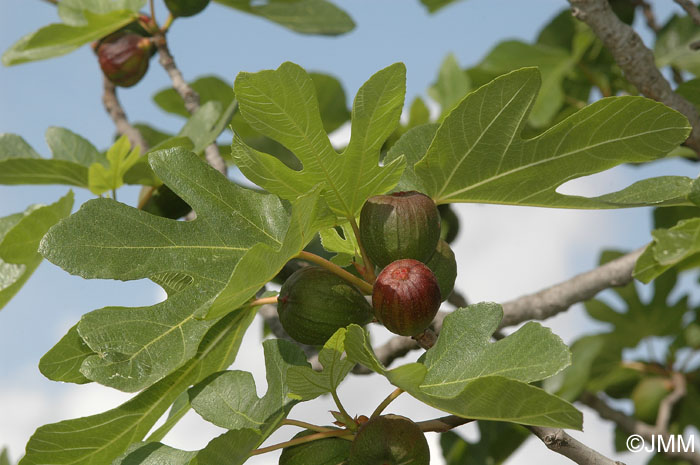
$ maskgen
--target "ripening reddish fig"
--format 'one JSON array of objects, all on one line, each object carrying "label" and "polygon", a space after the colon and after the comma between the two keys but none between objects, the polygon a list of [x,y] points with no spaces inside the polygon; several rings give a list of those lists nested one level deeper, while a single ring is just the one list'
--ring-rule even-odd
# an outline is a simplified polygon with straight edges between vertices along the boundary
[{"label": "ripening reddish fig", "polygon": [[432,199],[424,194],[414,191],[372,196],[363,205],[360,216],[360,239],[371,261],[380,267],[384,267],[393,261],[408,258],[426,262],[432,255],[440,238],[440,215],[436,206]]},{"label": "ripening reddish fig", "polygon": [[372,309],[362,293],[354,286],[331,272],[319,267],[304,267],[291,275],[285,282],[280,291],[277,308],[281,323],[286,332],[294,339],[299,342],[312,345],[322,345],[340,328],[352,324],[365,325],[372,320]]},{"label": "ripening reddish fig", "polygon": [[371,419],[360,428],[351,446],[348,465],[428,465],[430,461],[430,453],[428,444],[424,434],[418,425],[411,420],[403,416],[388,414]]},{"label": "ripening reddish fig", "polygon": [[420,334],[430,325],[440,306],[441,300],[439,285],[435,276],[425,264],[413,259],[396,260],[384,268],[375,281],[372,297],[372,301],[375,317],[390,331],[396,334],[407,336],[414,336]]},{"label": "ripening reddish fig", "polygon": [[210,0],[165,0],[166,5],[167,7],[174,17],[187,17],[192,16],[200,12],[209,4]]},{"label": "ripening reddish fig", "polygon": [[130,87],[138,83],[148,70],[149,63],[153,46],[149,38],[127,31],[119,31],[104,38],[96,45],[96,51],[101,69],[107,78],[117,86]]}]

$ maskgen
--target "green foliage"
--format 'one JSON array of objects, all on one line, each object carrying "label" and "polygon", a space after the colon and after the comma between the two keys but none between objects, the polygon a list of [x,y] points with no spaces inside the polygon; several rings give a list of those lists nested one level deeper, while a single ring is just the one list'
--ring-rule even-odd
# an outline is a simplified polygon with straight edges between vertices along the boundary
[{"label": "green foliage", "polygon": [[446,465],[482,465],[486,464],[499,465],[505,461],[529,436],[529,432],[522,427],[511,423],[483,421],[477,421],[480,434],[479,442],[469,442],[463,439],[457,434],[453,432],[443,433],[439,439]]},{"label": "green foliage", "polygon": [[306,366],[292,367],[288,370],[286,382],[289,388],[290,397],[304,401],[313,399],[323,394],[334,392],[343,380],[352,369],[355,364],[343,357],[344,351],[346,330],[342,327],[326,342],[318,355],[319,361],[324,368],[320,371],[315,371]]},{"label": "green foliage", "polygon": [[620,192],[592,198],[559,194],[556,189],[566,181],[605,170],[624,162],[642,162],[660,158],[687,138],[689,127],[683,116],[663,105],[641,97],[617,97],[604,99],[590,105],[533,139],[521,139],[519,135],[540,87],[539,73],[535,69],[525,68],[500,77],[470,94],[446,117],[432,137],[429,131],[421,129],[424,147],[431,140],[423,157],[415,165],[406,167],[402,185],[411,185],[416,190],[429,194],[438,204],[452,202],[474,202],[573,208],[611,208],[673,202],[687,205],[687,199],[678,200],[678,189],[651,189],[667,183],[669,179],[655,178],[644,183],[644,189],[633,186]]},{"label": "green foliage", "polygon": [[57,202],[47,206],[34,205],[23,212],[0,218],[0,310],[17,293],[42,261],[42,257],[37,251],[41,239],[51,226],[69,215],[73,204],[73,193],[69,192]]},{"label": "green foliage", "polygon": [[288,28],[296,32],[305,34],[338,35],[346,33],[354,29],[355,23],[347,13],[332,3],[326,0],[273,0],[260,4],[251,0],[213,0],[218,3],[251,14],[259,16]]},{"label": "green foliage", "polygon": [[[172,372],[193,356],[201,339],[214,322],[197,319],[209,308],[212,298],[223,288],[236,265],[248,250],[265,244],[278,248],[289,223],[288,212],[275,196],[254,192],[231,183],[192,154],[179,148],[150,154],[150,163],[156,173],[198,213],[198,220],[184,223],[156,217],[108,199],[90,200],[74,215],[51,230],[43,239],[41,251],[48,259],[71,273],[87,278],[115,278],[125,280],[149,278],[158,282],[189,277],[191,284],[161,303],[148,307],[128,308],[108,307],[94,311],[84,316],[78,326],[79,335],[98,356],[89,356],[80,369],[87,378],[127,391],[139,390]],[[152,350],[168,356],[156,359],[151,356]]]},{"label": "green foliage", "polygon": [[108,191],[117,189],[123,185],[125,174],[139,161],[140,151],[138,146],[131,150],[131,144],[126,136],[122,136],[107,152],[105,157],[108,163],[107,167],[100,163],[93,163],[88,170],[88,185],[90,190],[95,194],[100,195]]},{"label": "green foliage", "polygon": [[23,37],[2,54],[2,63],[6,66],[50,58],[67,54],[92,41],[97,40],[127,25],[137,18],[138,14],[134,10],[126,9],[111,10],[102,14],[89,10],[82,10],[83,21],[79,21],[74,13],[69,13],[69,18],[75,25],[68,23],[51,24]]},{"label": "green foliage", "polygon": [[691,17],[686,15],[682,16],[673,15],[663,27],[658,36],[654,48],[654,53],[658,67],[673,66],[681,70],[690,72],[697,76],[700,75],[700,58],[694,50],[690,48],[690,44],[700,39],[700,34],[694,21]]},{"label": "green foliage", "polygon": [[232,363],[239,348],[243,336],[255,313],[254,308],[233,313],[222,319],[210,329],[202,340],[195,356],[181,368],[146,389],[127,402],[111,410],[95,415],[44,425],[37,430],[27,444],[26,455],[20,460],[20,465],[34,465],[49,463],[57,465],[78,463],[85,464],[110,463],[124,452],[130,444],[143,438],[172,403],[191,385],[197,383],[213,373],[224,369]]},{"label": "green foliage", "polygon": [[496,304],[482,303],[458,310],[446,317],[437,342],[419,361],[388,370],[377,360],[366,333],[360,327],[351,325],[346,336],[345,348],[349,359],[387,377],[391,383],[403,389],[419,400],[434,407],[466,418],[508,421],[526,424],[581,429],[582,415],[572,405],[529,384],[552,376],[570,364],[570,353],[561,340],[537,323],[529,323],[513,334],[494,344],[487,342],[502,318],[502,309]]},{"label": "green foliage", "polygon": [[322,123],[312,81],[308,74],[296,64],[285,63],[276,70],[268,70],[257,73],[239,73],[234,88],[242,115],[255,130],[287,147],[303,163],[304,171],[294,171],[272,156],[257,151],[248,146],[238,137],[234,138],[232,150],[235,163],[249,179],[267,190],[289,200],[295,199],[321,184],[323,197],[334,212],[341,218],[354,218],[368,196],[385,192],[395,186],[404,163],[399,159],[382,167],[378,165],[380,150],[383,143],[397,127],[405,91],[405,67],[401,64],[395,64],[377,73],[361,87],[355,99],[352,114],[352,135],[348,146],[339,156],[331,145]]},{"label": "green foliage", "polygon": [[653,241],[645,250],[635,266],[634,275],[637,279],[648,283],[676,265],[680,269],[697,267],[700,256],[700,217],[681,221],[673,227],[666,229],[657,229],[652,232]]}]

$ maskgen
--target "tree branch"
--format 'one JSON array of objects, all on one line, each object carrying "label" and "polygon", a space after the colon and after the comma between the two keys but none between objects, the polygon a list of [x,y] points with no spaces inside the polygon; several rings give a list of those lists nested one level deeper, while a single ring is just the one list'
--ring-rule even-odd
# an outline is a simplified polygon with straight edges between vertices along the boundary
[{"label": "tree branch", "polygon": [[673,0],[683,8],[692,19],[696,25],[700,25],[700,11],[697,6],[690,0]]},{"label": "tree branch", "polygon": [[104,107],[117,128],[117,132],[121,135],[126,135],[133,147],[137,146],[141,146],[141,152],[145,153],[149,148],[147,143],[138,129],[131,125],[116,94],[116,86],[105,76],[103,76],[103,94],[102,99]]},{"label": "tree branch", "polygon": [[572,15],[586,23],[601,40],[611,53],[618,65],[623,71],[627,80],[631,83],[644,95],[660,102],[678,111],[687,117],[693,129],[685,144],[700,154],[700,116],[694,106],[683,97],[673,92],[669,83],[663,76],[655,64],[653,53],[644,44],[639,36],[631,27],[620,20],[612,10],[607,0],[568,0],[572,7]]},{"label": "tree branch", "polygon": [[[185,80],[181,72],[176,65],[173,57],[169,50],[165,36],[161,33],[154,36],[154,42],[157,48],[159,55],[159,62],[170,77],[173,87],[176,91],[183,99],[186,110],[191,114],[198,110],[200,105],[200,99],[198,94]],[[225,162],[219,151],[218,147],[215,142],[205,148],[205,156],[206,160],[210,165],[226,176],[227,171],[227,167]]]},{"label": "tree branch", "polygon": [[[527,320],[544,320],[566,310],[576,303],[584,301],[593,297],[599,292],[610,287],[625,285],[632,281],[632,273],[637,259],[641,254],[644,247],[618,258],[588,272],[580,274],[568,280],[533,294],[523,296],[507,302],[503,304],[504,316],[499,328],[515,325]],[[387,366],[396,359],[419,347],[415,340],[408,337],[396,336],[374,350],[379,361]],[[436,316],[432,324],[436,333],[440,331],[444,318],[450,313],[441,311]],[[357,374],[370,374],[371,370],[359,365],[352,371]]]},{"label": "tree branch", "polygon": [[593,449],[575,439],[561,429],[531,426],[526,427],[541,440],[549,449],[562,455],[570,459],[580,465],[624,465],[624,463],[610,459]]},{"label": "tree branch", "polygon": [[[581,402],[596,411],[602,418],[613,422],[626,432],[630,434],[635,434],[640,436],[646,441],[651,441],[653,437],[661,437],[666,441],[671,439],[668,431],[661,431],[655,426],[649,425],[612,408],[601,398],[589,392],[584,392],[580,399]],[[668,457],[674,459],[684,460],[694,465],[700,465],[700,454],[692,452],[678,451],[672,451],[662,452]]]},{"label": "tree branch", "polygon": [[672,411],[677,402],[681,400],[686,395],[687,389],[685,376],[679,372],[673,372],[671,376],[671,380],[674,386],[672,392],[667,395],[662,401],[659,407],[656,424],[656,429],[660,431],[668,431]]}]

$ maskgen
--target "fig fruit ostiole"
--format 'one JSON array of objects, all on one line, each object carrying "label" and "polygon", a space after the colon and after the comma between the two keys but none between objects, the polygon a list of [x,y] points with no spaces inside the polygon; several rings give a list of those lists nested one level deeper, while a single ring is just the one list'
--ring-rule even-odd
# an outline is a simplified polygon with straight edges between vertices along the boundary
[{"label": "fig fruit ostiole", "polygon": [[441,225],[439,212],[433,200],[424,194],[414,191],[408,191],[370,197],[363,206],[360,215],[360,239],[371,261],[380,267],[384,267],[393,261],[408,258],[426,262],[434,252],[440,237]]},{"label": "fig fruit ostiole", "polygon": [[371,419],[360,428],[351,446],[348,465],[428,465],[430,461],[430,453],[428,444],[424,434],[418,425],[408,418],[398,415],[388,414]]},{"label": "fig fruit ostiole", "polygon": [[391,332],[405,336],[415,336],[421,333],[430,325],[440,306],[441,296],[438,282],[434,274],[425,264],[413,259],[405,259],[395,261],[386,266],[378,276],[374,285],[372,297],[372,304],[376,318]]},{"label": "fig fruit ostiole", "polygon": [[365,325],[372,320],[372,309],[362,293],[354,286],[335,274],[323,268],[310,266],[296,271],[284,283],[280,291],[277,308],[281,323],[286,332],[294,339],[299,342],[312,345],[322,345],[340,328],[352,324]]}]

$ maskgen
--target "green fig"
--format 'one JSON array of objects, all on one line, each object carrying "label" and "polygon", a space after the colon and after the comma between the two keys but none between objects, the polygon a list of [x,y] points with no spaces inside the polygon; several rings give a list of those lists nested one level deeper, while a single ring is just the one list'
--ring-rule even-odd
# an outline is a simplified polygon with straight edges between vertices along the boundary
[{"label": "green fig", "polygon": [[187,17],[192,16],[200,12],[208,6],[210,0],[165,0],[166,6],[174,17]]},{"label": "green fig", "polygon": [[418,425],[409,419],[402,416],[389,414],[371,419],[360,427],[351,447],[348,465],[428,465],[430,461],[430,453],[428,444],[425,436]]},{"label": "green fig", "polygon": [[[338,438],[325,438],[285,448],[280,455],[278,465],[338,465],[345,462],[348,458],[352,442]],[[306,430],[295,435],[294,439],[317,433],[314,431]]]},{"label": "green fig", "polygon": [[650,424],[655,424],[658,411],[661,401],[671,392],[671,382],[667,379],[656,377],[650,377],[640,381],[632,392],[631,397],[635,407],[635,417],[644,422]]},{"label": "green fig", "polygon": [[285,282],[280,291],[277,308],[281,323],[286,332],[296,341],[311,345],[322,345],[340,328],[352,324],[365,325],[372,320],[372,309],[362,293],[354,286],[331,272],[319,267],[305,267],[293,273]]},{"label": "green fig", "polygon": [[457,263],[454,253],[446,241],[440,240],[433,256],[428,260],[426,264],[436,277],[440,290],[441,300],[446,300],[453,289],[457,274]]},{"label": "green fig", "polygon": [[437,207],[430,197],[415,191],[409,191],[371,197],[363,205],[360,216],[360,239],[371,261],[382,268],[396,260],[408,258],[425,262],[432,256],[440,237],[440,217]]},{"label": "green fig", "polygon": [[101,69],[107,78],[117,86],[130,87],[139,82],[148,70],[150,58],[152,54],[153,46],[150,39],[138,34],[124,30],[110,35],[101,40],[96,46],[96,51]]},{"label": "green fig", "polygon": [[460,226],[459,219],[450,204],[443,204],[438,206],[438,210],[441,218],[441,239],[445,240],[448,243],[452,243],[459,233]]},{"label": "green fig", "polygon": [[407,336],[414,336],[420,334],[430,325],[440,306],[441,296],[438,282],[432,271],[424,264],[416,260],[408,259],[403,259],[391,263],[378,275],[373,288],[372,301],[375,317],[390,331],[396,334]]}]

